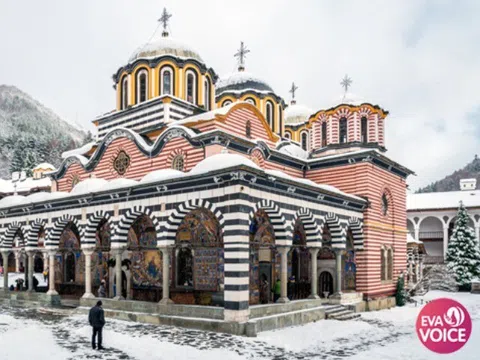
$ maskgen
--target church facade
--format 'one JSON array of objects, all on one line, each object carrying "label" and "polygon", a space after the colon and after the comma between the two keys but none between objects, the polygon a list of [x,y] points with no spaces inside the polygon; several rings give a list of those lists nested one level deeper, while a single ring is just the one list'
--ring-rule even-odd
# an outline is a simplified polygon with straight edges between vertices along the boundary
[{"label": "church facade", "polygon": [[[8,196],[0,200],[0,246],[3,264],[7,264],[13,252],[24,251],[28,256],[28,276],[31,284],[36,253],[46,254],[44,267],[49,269],[49,296],[94,297],[101,281],[106,281],[108,297],[121,301],[158,302],[167,307],[173,304],[216,306],[222,308],[224,321],[246,322],[256,304],[285,303],[306,298],[346,299],[350,301],[383,298],[394,294],[397,277],[406,269],[406,177],[413,172],[386,157],[384,132],[387,111],[369,102],[353,103],[346,96],[334,106],[311,112],[293,102],[289,105],[263,80],[245,71],[245,56],[248,51],[242,43],[238,53],[239,65],[237,72],[220,78],[192,48],[170,37],[166,25],[170,14],[163,12],[163,34],[139,48],[113,76],[117,102],[117,109],[93,120],[98,129],[97,141],[67,153],[61,166],[50,174],[53,192]],[[279,280],[281,293],[273,298],[270,290]]]}]

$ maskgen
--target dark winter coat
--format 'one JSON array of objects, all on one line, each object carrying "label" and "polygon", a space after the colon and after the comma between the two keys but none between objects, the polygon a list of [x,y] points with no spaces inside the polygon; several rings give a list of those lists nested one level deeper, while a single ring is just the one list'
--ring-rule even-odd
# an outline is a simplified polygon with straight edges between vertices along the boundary
[{"label": "dark winter coat", "polygon": [[90,309],[89,316],[89,322],[92,327],[103,327],[105,324],[104,314],[104,310],[99,306],[94,306],[94,307]]}]

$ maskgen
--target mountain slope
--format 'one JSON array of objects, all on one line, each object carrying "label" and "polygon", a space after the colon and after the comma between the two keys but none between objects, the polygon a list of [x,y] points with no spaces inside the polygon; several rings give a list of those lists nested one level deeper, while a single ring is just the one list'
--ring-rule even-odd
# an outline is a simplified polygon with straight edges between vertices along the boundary
[{"label": "mountain slope", "polygon": [[82,130],[64,121],[60,117],[27,94],[13,86],[0,85],[0,177],[9,179],[11,171],[25,170],[28,172],[36,164],[46,161],[58,166],[61,161],[61,152],[80,146],[86,140],[87,134]]},{"label": "mountain slope", "polygon": [[437,192],[454,191],[460,190],[459,185],[461,179],[473,178],[477,178],[477,184],[480,184],[480,159],[476,154],[473,161],[469,163],[461,169],[457,170],[443,179],[432,183],[423,188],[417,190],[417,193],[433,192]]}]

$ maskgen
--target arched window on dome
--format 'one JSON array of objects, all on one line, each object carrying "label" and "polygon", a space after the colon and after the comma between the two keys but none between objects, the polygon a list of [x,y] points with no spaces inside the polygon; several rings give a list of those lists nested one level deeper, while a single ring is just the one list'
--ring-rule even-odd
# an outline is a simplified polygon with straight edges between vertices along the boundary
[{"label": "arched window on dome", "polygon": [[185,161],[184,160],[184,156],[181,154],[179,154],[174,157],[172,161],[172,169],[180,171],[184,171],[184,165]]},{"label": "arched window on dome", "polygon": [[266,106],[266,119],[271,129],[273,130],[273,104],[269,101],[267,101]]},{"label": "arched window on dome", "polygon": [[141,103],[147,100],[148,84],[148,74],[146,70],[142,70],[136,73],[138,74],[136,75],[137,79],[136,83],[137,87],[136,98],[136,104]]},{"label": "arched window on dome", "polygon": [[121,108],[122,110],[127,108],[128,106],[128,77],[126,76],[124,76],[121,83]]},{"label": "arched window on dome", "polygon": [[210,88],[211,90],[210,79],[207,77],[205,77],[204,86],[204,104],[205,108],[207,111],[211,110],[211,103]]},{"label": "arched window on dome", "polygon": [[226,100],[222,103],[221,107],[224,107],[229,105],[233,103],[232,102],[231,100]]},{"label": "arched window on dome", "polygon": [[308,151],[308,133],[306,131],[301,133],[301,146],[303,150]]},{"label": "arched window on dome", "polygon": [[168,67],[163,67],[160,72],[160,95],[173,95],[174,91],[173,92],[174,77],[172,68]]},{"label": "arched window on dome", "polygon": [[339,120],[339,143],[342,144],[347,142],[347,135],[348,131],[347,118],[343,117]]},{"label": "arched window on dome", "polygon": [[246,123],[246,128],[245,133],[246,131],[246,136],[247,138],[251,138],[251,123],[249,119]]},{"label": "arched window on dome", "polygon": [[321,147],[323,147],[327,146],[327,125],[326,121],[322,123],[321,130]]},{"label": "arched window on dome", "polygon": [[368,141],[368,123],[366,115],[361,118],[361,142],[363,143],[367,143]]},{"label": "arched window on dome", "polygon": [[197,94],[197,82],[196,75],[193,71],[189,70],[186,73],[186,100],[191,103],[193,104],[197,104],[196,98]]},{"label": "arched window on dome", "polygon": [[284,137],[287,139],[291,139],[291,135],[290,132],[286,131],[284,134]]},{"label": "arched window on dome", "polygon": [[249,97],[245,99],[246,102],[251,104],[255,106],[256,106],[256,102],[255,99],[254,99],[250,97]]}]

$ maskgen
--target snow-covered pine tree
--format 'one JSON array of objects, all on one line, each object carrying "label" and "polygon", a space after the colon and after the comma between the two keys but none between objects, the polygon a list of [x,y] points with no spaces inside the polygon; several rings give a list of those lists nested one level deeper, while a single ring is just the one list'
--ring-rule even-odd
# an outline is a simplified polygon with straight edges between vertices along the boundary
[{"label": "snow-covered pine tree", "polygon": [[20,140],[15,147],[13,151],[13,154],[10,167],[10,171],[11,173],[22,170],[24,166],[24,150],[23,146],[24,146],[23,142]]},{"label": "snow-covered pine tree", "polygon": [[473,279],[480,276],[480,252],[478,239],[476,239],[473,228],[469,226],[469,217],[467,211],[462,202],[460,204],[455,223],[452,235],[449,241],[446,257],[448,270],[453,274],[460,288],[467,290]]},{"label": "snow-covered pine tree", "polygon": [[28,177],[32,177],[33,175],[33,171],[32,171],[35,166],[38,165],[34,150],[28,149],[26,149],[26,155],[23,166],[23,169]]}]

